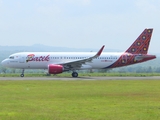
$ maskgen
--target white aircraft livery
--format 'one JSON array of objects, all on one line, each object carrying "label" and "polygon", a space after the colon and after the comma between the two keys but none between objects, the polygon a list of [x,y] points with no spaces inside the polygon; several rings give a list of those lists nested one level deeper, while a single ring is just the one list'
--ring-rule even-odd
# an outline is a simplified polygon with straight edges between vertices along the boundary
[{"label": "white aircraft livery", "polygon": [[145,29],[129,48],[124,52],[103,52],[104,46],[96,53],[92,52],[24,52],[16,53],[11,55],[6,59],[1,62],[2,66],[7,67],[19,69],[22,69],[22,72],[21,77],[24,77],[24,70],[27,69],[47,69],[49,74],[59,74],[66,71],[73,71],[72,76],[73,77],[78,77],[78,72],[77,74],[76,70],[91,69],[104,69],[120,67],[129,65],[143,62],[157,58],[155,57],[157,56],[147,54],[151,37],[152,35],[153,29]]}]

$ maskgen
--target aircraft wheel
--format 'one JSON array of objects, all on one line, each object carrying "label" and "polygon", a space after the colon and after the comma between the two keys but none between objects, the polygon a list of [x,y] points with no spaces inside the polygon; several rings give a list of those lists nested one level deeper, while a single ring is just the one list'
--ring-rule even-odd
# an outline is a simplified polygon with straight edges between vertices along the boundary
[{"label": "aircraft wheel", "polygon": [[24,77],[24,74],[19,75],[22,77]]},{"label": "aircraft wheel", "polygon": [[72,77],[78,77],[78,73],[77,72],[73,72],[72,75]]}]

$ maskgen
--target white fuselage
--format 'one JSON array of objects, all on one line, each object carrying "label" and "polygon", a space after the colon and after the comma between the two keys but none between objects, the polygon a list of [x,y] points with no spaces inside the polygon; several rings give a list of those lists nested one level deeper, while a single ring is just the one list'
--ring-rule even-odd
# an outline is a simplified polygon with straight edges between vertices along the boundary
[{"label": "white fuselage", "polygon": [[[53,52],[20,52],[22,53],[18,53],[10,55],[9,58],[6,59],[2,61],[2,64],[7,67],[13,68],[26,69],[47,69],[49,64],[59,64],[59,65],[67,63],[76,61],[85,59],[90,57],[96,54],[97,53],[91,52]],[[107,67],[111,65],[117,61],[123,53],[117,52],[119,53],[113,52],[104,52],[98,57],[93,59],[91,62],[87,62],[84,64],[79,68],[77,66],[77,69],[102,69]]]}]

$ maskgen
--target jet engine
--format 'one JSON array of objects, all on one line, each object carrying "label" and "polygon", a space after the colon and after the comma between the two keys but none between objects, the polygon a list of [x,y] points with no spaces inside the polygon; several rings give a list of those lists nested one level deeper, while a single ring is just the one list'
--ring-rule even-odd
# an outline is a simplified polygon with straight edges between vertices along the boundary
[{"label": "jet engine", "polygon": [[48,73],[51,74],[57,74],[62,73],[64,69],[62,65],[57,65],[51,64],[49,65],[48,66]]}]

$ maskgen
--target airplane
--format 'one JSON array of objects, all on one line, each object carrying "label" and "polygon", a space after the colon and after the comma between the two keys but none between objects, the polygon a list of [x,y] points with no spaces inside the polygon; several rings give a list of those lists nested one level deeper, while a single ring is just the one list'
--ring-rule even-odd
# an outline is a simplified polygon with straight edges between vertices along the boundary
[{"label": "airplane", "polygon": [[97,53],[93,52],[24,52],[16,53],[11,55],[6,59],[1,62],[2,66],[7,67],[19,69],[22,69],[21,77],[24,77],[24,70],[27,69],[47,69],[49,74],[58,74],[62,73],[66,71],[72,71],[72,77],[78,77],[78,73],[76,72],[77,70],[92,69],[104,69],[120,67],[139,63],[154,59],[156,58],[156,56],[147,54],[148,53],[149,45],[151,38],[153,30],[152,28],[150,29],[144,29],[144,30],[129,48],[124,52],[103,52],[103,50],[105,46],[103,45]]}]

